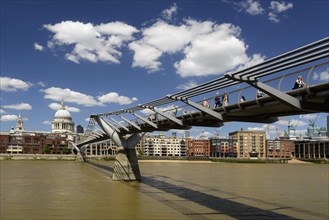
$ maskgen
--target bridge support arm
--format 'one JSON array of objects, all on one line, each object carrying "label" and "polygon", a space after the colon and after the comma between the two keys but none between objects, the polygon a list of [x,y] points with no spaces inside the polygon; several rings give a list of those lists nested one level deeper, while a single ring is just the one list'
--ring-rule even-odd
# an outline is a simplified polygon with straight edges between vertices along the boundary
[{"label": "bridge support arm", "polygon": [[148,120],[145,118],[144,118],[136,113],[132,112],[129,112],[129,113],[143,121],[153,127],[157,129],[158,129],[158,128],[157,124],[153,123],[153,122]]},{"label": "bridge support arm", "polygon": [[195,108],[212,116],[220,120],[221,121],[223,121],[223,118],[221,114],[203,106],[190,100],[186,98],[176,97],[170,95],[166,96],[166,97],[172,100],[179,100]]},{"label": "bridge support arm", "polygon": [[267,94],[277,98],[279,100],[287,104],[288,105],[298,109],[301,109],[301,104],[300,100],[296,98],[278,90],[259,81],[253,77],[244,77],[234,76],[231,74],[226,74],[225,77],[237,81],[245,82],[254,87],[262,91]]},{"label": "bridge support arm", "polygon": [[139,126],[135,123],[131,121],[120,115],[117,116],[119,117],[125,121],[129,124],[136,128],[136,129],[141,130],[140,126]]},{"label": "bridge support arm", "polygon": [[139,105],[141,106],[139,107],[151,109],[153,111],[166,118],[182,126],[184,126],[182,121],[178,119],[177,118],[170,115],[164,112],[157,109],[152,106]]}]

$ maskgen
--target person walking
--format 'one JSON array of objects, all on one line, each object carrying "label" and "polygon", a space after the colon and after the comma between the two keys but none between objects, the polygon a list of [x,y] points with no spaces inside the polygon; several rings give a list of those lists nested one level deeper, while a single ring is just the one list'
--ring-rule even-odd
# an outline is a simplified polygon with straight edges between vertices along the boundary
[{"label": "person walking", "polygon": [[221,106],[223,104],[221,104],[219,92],[217,92],[215,97],[214,100],[215,104],[215,108],[217,108]]},{"label": "person walking", "polygon": [[222,98],[222,102],[224,106],[228,106],[229,102],[228,92],[226,91],[225,90],[223,97]]}]

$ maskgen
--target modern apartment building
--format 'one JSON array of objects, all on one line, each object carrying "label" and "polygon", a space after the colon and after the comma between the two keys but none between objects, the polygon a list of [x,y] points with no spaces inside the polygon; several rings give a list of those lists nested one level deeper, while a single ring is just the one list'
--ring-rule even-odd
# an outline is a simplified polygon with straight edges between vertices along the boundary
[{"label": "modern apartment building", "polygon": [[210,157],[213,158],[228,158],[228,157],[232,158],[236,158],[237,156],[237,140],[233,139],[221,138],[212,138],[211,141]]},{"label": "modern apartment building", "polygon": [[156,135],[147,134],[142,140],[142,150],[141,148],[142,155],[149,156],[166,156],[185,157],[186,155],[186,142],[185,138],[177,138],[175,134],[171,137],[166,137],[164,134]]},{"label": "modern apartment building", "polygon": [[267,158],[284,158],[288,159],[293,157],[295,154],[295,145],[293,140],[283,140],[277,139],[279,140],[267,140]]},{"label": "modern apartment building", "polygon": [[189,157],[210,157],[211,142],[210,139],[188,139],[187,142],[187,148],[188,153],[187,153]]},{"label": "modern apartment building", "polygon": [[245,131],[241,129],[240,131],[237,131],[229,133],[229,139],[238,141],[237,142],[236,146],[237,148],[237,158],[254,159],[265,159],[266,157],[266,133],[263,131]]}]

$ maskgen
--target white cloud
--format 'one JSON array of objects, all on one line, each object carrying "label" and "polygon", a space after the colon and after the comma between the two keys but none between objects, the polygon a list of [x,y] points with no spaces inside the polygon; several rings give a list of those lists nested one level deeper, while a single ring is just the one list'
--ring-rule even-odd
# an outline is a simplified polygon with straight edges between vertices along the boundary
[{"label": "white cloud", "polygon": [[270,6],[270,10],[271,10],[268,14],[268,19],[273,22],[277,23],[281,21],[279,20],[278,16],[278,13],[280,13],[284,12],[289,9],[291,9],[293,8],[293,4],[291,3],[287,3],[283,1],[282,2],[272,1],[271,0]]},{"label": "white cloud", "polygon": [[171,7],[162,11],[162,17],[167,20],[172,20],[173,17],[176,13],[177,15],[177,6],[175,2]]},{"label": "white cloud", "polygon": [[15,115],[4,115],[0,116],[0,121],[16,121],[18,117]]},{"label": "white cloud", "polygon": [[25,91],[29,89],[32,85],[33,84],[29,82],[25,82],[19,79],[12,78],[8,77],[0,77],[0,89],[1,91],[10,92],[16,92],[17,90],[21,90]]},{"label": "white cloud", "polygon": [[258,64],[264,62],[266,57],[260,54],[256,54],[252,55],[252,56],[248,58],[248,60],[245,64],[240,66],[237,70],[241,70],[247,68]]},{"label": "white cloud", "polygon": [[182,53],[185,55],[183,59],[174,63],[176,69],[178,74],[183,77],[194,76],[200,76],[220,74],[244,64],[253,59],[248,57],[246,53],[247,46],[243,41],[239,39],[241,29],[231,24],[224,23],[219,25],[209,21],[200,22],[192,19],[186,19],[181,25],[173,25],[169,24],[164,21],[158,21],[149,27],[142,30],[142,34],[143,38],[129,44],[129,48],[135,52],[132,67],[142,67],[148,69],[151,73],[161,69],[161,63],[159,60],[163,54],[168,54]]},{"label": "white cloud", "polygon": [[222,24],[220,25],[214,25],[211,33],[197,36],[196,38],[192,40],[190,45],[184,49],[185,57],[183,60],[175,63],[175,66],[179,75],[183,77],[213,75],[223,73],[245,63],[249,60],[246,52],[247,46],[242,40],[238,39],[241,29],[230,24]]},{"label": "white cloud", "polygon": [[327,68],[327,69],[319,73],[314,73],[313,78],[313,80],[317,80],[324,81],[328,82],[329,80],[329,68]]},{"label": "white cloud", "polygon": [[36,84],[42,87],[45,87],[46,85],[47,84],[41,81],[40,81]]},{"label": "white cloud", "polygon": [[140,67],[145,68],[152,72],[158,71],[161,64],[159,61],[157,61],[162,54],[162,52],[154,47],[146,44],[142,44],[144,43],[140,41],[136,41],[138,42],[133,42],[129,44],[129,48],[135,52],[133,59],[133,62],[132,67]]},{"label": "white cloud", "polygon": [[76,104],[90,107],[91,106],[103,106],[103,104],[96,101],[94,97],[92,96],[83,94],[79,92],[73,91],[67,88],[65,89],[60,88],[56,87],[51,87],[41,91],[45,93],[44,99],[50,99],[56,101],[61,101],[63,98],[65,102],[77,103]]},{"label": "white cloud", "polygon": [[275,23],[277,23],[281,20],[279,20],[277,14],[273,13],[274,12],[269,12],[268,15],[269,20]]},{"label": "white cloud", "polygon": [[0,114],[7,114],[5,113],[7,112],[2,109],[0,109]]},{"label": "white cloud", "polygon": [[248,0],[246,1],[242,1],[238,3],[237,4],[238,8],[239,11],[243,10],[249,14],[252,15],[256,15],[264,13],[265,10],[261,7],[261,4],[257,1],[252,0]]},{"label": "white cloud", "polygon": [[277,125],[288,126],[288,125],[297,126],[305,126],[309,123],[307,123],[301,120],[291,119],[293,120],[280,120],[274,123]]},{"label": "white cloud", "polygon": [[282,2],[272,1],[271,1],[270,5],[270,9],[277,13],[280,13],[293,8],[293,4],[291,3],[287,3],[283,1]]},{"label": "white cloud", "polygon": [[121,96],[117,93],[115,92],[111,92],[104,95],[98,97],[98,100],[102,103],[117,103],[121,105],[128,104],[132,104],[130,103],[134,102],[138,100],[136,97],[130,98],[125,96]]},{"label": "white cloud", "polygon": [[44,47],[36,42],[34,44],[34,49],[39,51],[43,51],[44,49]]},{"label": "white cloud", "polygon": [[32,110],[32,106],[30,104],[26,103],[18,103],[20,104],[8,105],[3,106],[3,108],[9,109],[24,110]]},{"label": "white cloud", "polygon": [[152,110],[146,108],[146,109],[141,110],[140,112],[145,115],[155,114],[154,113]]},{"label": "white cloud", "polygon": [[265,128],[263,127],[248,127],[247,130],[250,131],[265,131]]},{"label": "white cloud", "polygon": [[303,119],[309,120],[313,120],[317,118],[318,117],[317,114],[305,114],[307,115],[303,115]]},{"label": "white cloud", "polygon": [[[58,103],[52,103],[48,105],[49,108],[56,111],[60,109],[61,107],[62,106]],[[75,107],[64,106],[66,107],[64,108],[70,112],[80,112],[80,109]]]},{"label": "white cloud", "polygon": [[149,45],[153,46],[163,52],[174,53],[182,49],[191,39],[193,32],[198,30],[191,31],[192,25],[196,25],[199,23],[194,23],[188,26],[184,25],[179,26],[171,25],[163,21],[158,21],[150,27],[144,29],[142,33],[143,37],[142,41]]},{"label": "white cloud", "polygon": [[185,84],[178,85],[176,88],[182,90],[186,90],[197,86],[197,85],[196,81],[192,80],[187,81]]},{"label": "white cloud", "polygon": [[57,46],[69,45],[74,46],[73,50],[66,53],[65,58],[73,62],[78,63],[82,60],[93,62],[97,62],[120,63],[119,58],[123,55],[119,50],[123,45],[126,42],[134,39],[133,34],[139,31],[132,26],[126,24],[122,22],[114,22],[97,25],[90,23],[84,23],[77,21],[61,21],[63,22],[52,25],[48,24],[42,26],[46,29],[54,33],[52,39],[47,43],[48,47],[53,48]]},{"label": "white cloud", "polygon": [[51,125],[52,122],[50,121],[43,121],[42,123],[47,125]]}]

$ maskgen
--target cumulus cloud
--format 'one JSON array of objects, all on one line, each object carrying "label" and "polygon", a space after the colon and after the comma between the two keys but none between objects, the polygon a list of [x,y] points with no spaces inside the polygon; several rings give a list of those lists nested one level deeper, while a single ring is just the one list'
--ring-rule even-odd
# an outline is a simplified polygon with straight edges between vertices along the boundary
[{"label": "cumulus cloud", "polygon": [[[162,68],[161,58],[165,55],[182,55],[180,60],[173,61],[173,65],[176,70],[176,73],[183,77],[215,75],[224,73],[244,65],[250,61],[254,61],[255,55],[248,56],[246,52],[248,45],[240,38],[241,28],[228,23],[218,24],[211,21],[199,21],[192,18],[185,19],[179,24],[169,24],[170,21],[177,12],[178,5],[174,4],[168,8],[162,11],[162,19],[158,19],[153,23],[139,30],[134,27],[119,21],[96,25],[91,23],[85,23],[77,21],[64,21],[54,24],[48,24],[42,25],[45,29],[53,33],[51,39],[47,42],[47,46],[54,49],[58,47],[65,50],[65,58],[73,62],[78,63],[82,61],[86,61],[94,63],[98,62],[119,63],[122,56],[121,48],[127,46],[133,53],[132,68],[138,67],[146,69],[150,73],[160,71]],[[258,1],[252,0],[242,1],[241,5],[249,14],[258,14],[263,13],[263,9]],[[140,37],[136,40],[133,35],[140,32]]]},{"label": "cumulus cloud", "polygon": [[291,3],[287,3],[283,1],[281,2],[275,1],[271,1],[270,4],[270,12],[268,14],[268,19],[273,22],[277,23],[280,22],[279,17],[278,19],[278,14],[286,11],[293,8],[293,4]]},{"label": "cumulus cloud", "polygon": [[183,23],[179,25],[173,25],[161,20],[142,30],[142,38],[129,44],[129,48],[134,51],[133,67],[140,67],[148,69],[151,73],[161,69],[161,62],[158,60],[165,54],[183,53],[184,57],[183,59],[174,63],[176,69],[178,74],[183,77],[194,76],[201,76],[219,74],[235,68],[240,65],[247,63],[251,59],[246,55],[247,46],[240,38],[239,40],[241,29],[229,23],[219,24],[209,21],[202,22],[191,19],[185,19]]},{"label": "cumulus cloud", "polygon": [[19,90],[21,90],[25,91],[29,89],[33,84],[29,82],[21,81],[23,80],[7,77],[0,77],[0,90],[6,92],[15,92]]},{"label": "cumulus cloud", "polygon": [[43,51],[44,49],[44,47],[36,42],[34,44],[34,49],[39,51]]},{"label": "cumulus cloud", "polygon": [[76,103],[76,104],[90,107],[91,106],[102,106],[103,104],[96,101],[96,100],[93,96],[87,95],[84,94],[79,92],[73,91],[67,88],[66,89],[55,87],[51,87],[41,91],[45,93],[44,98],[46,99],[50,99],[56,101],[61,101],[63,98],[65,102]]},{"label": "cumulus cloud", "polygon": [[[48,105],[49,108],[56,111],[60,109],[61,108],[61,104],[57,103],[52,103]],[[75,107],[64,106],[66,107],[64,108],[70,112],[80,112],[80,109]]]},{"label": "cumulus cloud", "polygon": [[136,28],[119,21],[96,25],[89,23],[84,23],[77,21],[63,21],[54,25],[48,24],[42,26],[54,34],[51,40],[46,44],[51,48],[58,46],[68,45],[73,46],[73,50],[66,53],[65,58],[73,62],[78,63],[82,60],[92,62],[97,62],[120,63],[119,59],[122,54],[119,49],[123,46],[124,43],[133,39],[133,34],[139,31]]},{"label": "cumulus cloud", "polygon": [[270,9],[277,13],[280,13],[293,8],[293,4],[291,3],[287,3],[283,1],[282,2],[272,1],[271,1],[270,5]]},{"label": "cumulus cloud", "polygon": [[245,63],[249,60],[246,53],[247,45],[243,41],[238,38],[240,34],[241,29],[230,24],[222,24],[220,25],[214,25],[210,33],[197,36],[192,40],[189,46],[184,49],[185,57],[184,59],[174,64],[175,67],[179,75],[183,77],[213,75],[226,72],[235,68]]},{"label": "cumulus cloud", "polygon": [[140,111],[142,114],[147,115],[154,114],[154,112],[152,110],[148,109],[144,109]]},{"label": "cumulus cloud", "polygon": [[162,11],[162,17],[167,20],[172,20],[173,16],[177,13],[177,7],[176,3],[174,4],[169,8]]},{"label": "cumulus cloud", "polygon": [[293,120],[280,120],[274,123],[277,125],[288,126],[288,125],[297,126],[305,126],[309,123],[307,123],[301,120],[291,119]]},{"label": "cumulus cloud", "polygon": [[42,87],[45,87],[46,85],[47,84],[41,81],[40,81],[36,84]]},{"label": "cumulus cloud", "polygon": [[197,86],[198,84],[197,85],[196,81],[192,80],[187,81],[185,84],[178,85],[176,88],[182,90],[186,90]]},{"label": "cumulus cloud", "polygon": [[247,62],[239,67],[238,69],[237,67],[237,70],[241,70],[252,66],[256,65],[265,61],[266,57],[260,54],[255,54],[250,57],[249,57]]},{"label": "cumulus cloud", "polygon": [[317,114],[305,114],[307,115],[303,115],[303,119],[308,120],[313,120],[317,118],[318,117]]},{"label": "cumulus cloud", "polygon": [[111,92],[104,95],[98,97],[98,100],[102,103],[116,103],[122,105],[126,104],[130,104],[138,100],[136,97],[130,98],[125,96],[121,96],[117,93],[115,92]]},{"label": "cumulus cloud", "polygon": [[325,81],[328,82],[329,80],[329,68],[327,68],[327,69],[319,73],[314,73],[313,78],[313,80]]},{"label": "cumulus cloud", "polygon": [[16,121],[18,117],[15,115],[1,115],[0,117],[0,121]]},{"label": "cumulus cloud", "polygon": [[9,105],[5,105],[2,107],[8,109],[23,110],[32,110],[32,106],[30,104],[26,103],[18,103],[20,104]]},{"label": "cumulus cloud", "polygon": [[269,12],[268,15],[269,20],[275,23],[277,23],[281,20],[279,20],[277,14],[273,13],[274,12]]},{"label": "cumulus cloud", "polygon": [[248,0],[246,1],[242,1],[236,4],[238,12],[239,11],[244,11],[249,14],[252,15],[256,15],[264,13],[265,10],[262,8],[261,4],[257,1],[252,0]]},{"label": "cumulus cloud", "polygon": [[138,42],[133,42],[129,44],[129,48],[135,52],[134,56],[133,57],[133,62],[132,67],[140,67],[148,69],[150,72],[154,72],[159,70],[161,64],[158,60],[162,53],[161,51],[154,47],[143,43],[142,41],[136,41]]}]

